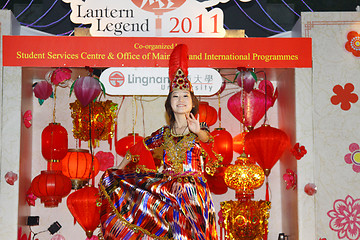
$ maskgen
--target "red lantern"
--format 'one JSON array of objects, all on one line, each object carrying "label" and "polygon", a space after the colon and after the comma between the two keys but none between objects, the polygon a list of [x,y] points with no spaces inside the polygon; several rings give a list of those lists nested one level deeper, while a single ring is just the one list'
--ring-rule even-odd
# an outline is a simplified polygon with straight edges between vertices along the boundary
[{"label": "red lantern", "polygon": [[211,132],[211,134],[214,138],[214,151],[218,153],[223,157],[223,161],[221,164],[225,166],[226,166],[231,163],[233,156],[233,140],[231,134],[223,128],[216,128],[215,130]]},{"label": "red lantern", "polygon": [[286,149],[290,147],[290,141],[288,135],[283,131],[279,129],[272,127],[268,125],[265,125],[253,130],[246,134],[245,139],[246,150],[247,150],[249,155],[261,166],[264,171],[267,177],[270,173],[271,169],[279,159]]},{"label": "red lantern", "polygon": [[215,124],[217,120],[217,113],[216,109],[211,106],[210,106],[208,102],[199,102],[199,122],[206,122],[208,126],[211,126]]},{"label": "red lantern", "polygon": [[85,187],[72,193],[68,196],[67,201],[67,205],[69,210],[76,220],[85,231],[88,239],[92,237],[94,231],[100,223],[100,209],[97,204],[99,196],[99,190],[94,187]]},{"label": "red lantern", "polygon": [[143,140],[144,138],[138,135],[138,133],[129,133],[128,136],[124,137],[117,141],[115,147],[117,154],[118,154],[123,157],[124,157],[129,148],[133,146],[138,142]]},{"label": "red lantern", "polygon": [[244,131],[246,132],[243,132],[237,135],[233,138],[233,150],[238,153],[240,154],[244,152],[244,150],[245,144],[244,146],[245,141],[245,137],[248,132]]},{"label": "red lantern", "polygon": [[41,138],[42,140],[42,144],[41,146],[42,150],[42,154],[45,159],[49,161],[57,160],[57,162],[66,156],[68,148],[68,134],[65,128],[60,125],[62,124],[58,123],[50,123],[42,132]]},{"label": "red lantern", "polygon": [[82,105],[84,107],[85,107],[91,102],[99,95],[101,91],[101,87],[99,81],[93,77],[87,76],[85,77],[81,77],[74,82],[73,86],[76,97]]},{"label": "red lantern", "polygon": [[226,167],[219,167],[214,175],[214,176],[209,175],[205,173],[205,176],[207,180],[207,182],[211,192],[214,194],[219,195],[225,194],[227,192],[228,188],[224,180],[224,173],[226,169]]},{"label": "red lantern", "polygon": [[71,189],[71,182],[69,178],[65,176],[59,171],[48,170],[40,172],[42,173],[34,178],[31,184],[31,190],[36,197],[40,198],[45,207],[57,207],[60,202],[61,202],[62,198],[66,196],[70,193]]},{"label": "red lantern", "polygon": [[94,177],[98,174],[99,170],[99,163],[98,159],[90,154],[88,150],[82,149],[69,149],[67,155],[61,160],[62,166],[62,173],[71,179],[73,189],[78,189],[85,185],[88,181],[90,179]]}]

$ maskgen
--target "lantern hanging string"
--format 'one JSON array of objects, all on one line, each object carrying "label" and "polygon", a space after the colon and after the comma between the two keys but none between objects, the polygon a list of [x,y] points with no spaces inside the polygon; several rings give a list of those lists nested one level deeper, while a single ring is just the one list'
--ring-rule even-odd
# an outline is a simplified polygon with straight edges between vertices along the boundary
[{"label": "lantern hanging string", "polygon": [[259,71],[254,74],[258,73],[262,73],[264,74],[265,88],[265,100],[264,107],[265,105],[264,112],[265,110],[264,115],[264,123],[262,124],[266,124],[267,118],[267,81],[266,72],[264,71]]},{"label": "lantern hanging string", "polygon": [[219,128],[221,128],[221,102],[220,93],[216,94],[218,95],[218,109],[219,107],[218,114],[219,124]]},{"label": "lantern hanging string", "polygon": [[[90,180],[91,175],[94,167],[94,157],[93,153],[92,136],[92,118],[91,105],[91,101],[89,104],[89,145],[91,157],[91,167],[89,172],[89,176],[88,179]],[[94,184],[94,177],[92,180],[93,186]]]},{"label": "lantern hanging string", "polygon": [[56,121],[55,111],[56,107],[56,93],[57,87],[55,84],[54,93],[54,99],[53,114],[53,123],[57,122]]}]

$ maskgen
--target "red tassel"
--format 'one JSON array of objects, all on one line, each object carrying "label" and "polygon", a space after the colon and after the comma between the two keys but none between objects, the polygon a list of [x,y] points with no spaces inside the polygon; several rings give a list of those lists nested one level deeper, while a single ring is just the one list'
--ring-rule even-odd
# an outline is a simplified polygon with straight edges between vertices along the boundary
[{"label": "red tassel", "polygon": [[266,182],[266,201],[269,201],[269,184],[267,179]]}]

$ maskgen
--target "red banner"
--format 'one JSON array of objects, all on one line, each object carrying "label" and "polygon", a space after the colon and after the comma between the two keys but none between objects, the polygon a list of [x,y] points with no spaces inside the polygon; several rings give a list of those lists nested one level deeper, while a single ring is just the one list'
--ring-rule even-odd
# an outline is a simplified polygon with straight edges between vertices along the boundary
[{"label": "red banner", "polygon": [[312,50],[310,38],[171,38],[143,37],[139,38],[131,37],[71,37],[49,36],[3,36],[3,66],[46,67],[82,67],[86,66],[95,67],[168,67],[169,57],[173,48],[178,44],[187,44],[189,48],[189,67],[230,68],[242,67],[253,68],[312,68]]}]

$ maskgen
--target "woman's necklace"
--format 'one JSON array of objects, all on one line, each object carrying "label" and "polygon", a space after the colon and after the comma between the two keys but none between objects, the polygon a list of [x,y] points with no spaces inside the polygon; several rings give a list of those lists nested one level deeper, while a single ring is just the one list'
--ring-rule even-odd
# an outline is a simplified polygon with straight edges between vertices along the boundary
[{"label": "woman's necklace", "polygon": [[186,126],[181,134],[178,134],[175,129],[176,128],[172,128],[171,131],[172,135],[176,137],[183,136],[184,136],[184,134],[186,130],[188,127],[189,126]]}]

